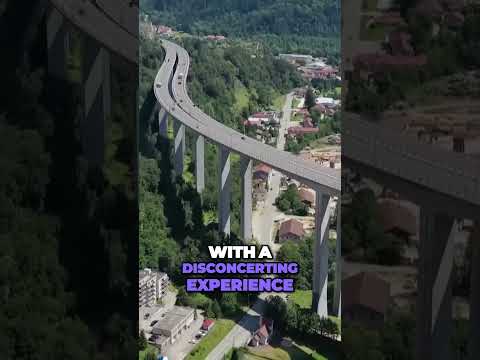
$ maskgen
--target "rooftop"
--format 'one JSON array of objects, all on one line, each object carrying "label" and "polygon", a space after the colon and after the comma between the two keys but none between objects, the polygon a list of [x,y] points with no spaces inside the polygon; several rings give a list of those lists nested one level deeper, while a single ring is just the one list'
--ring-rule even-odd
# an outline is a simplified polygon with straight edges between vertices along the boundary
[{"label": "rooftop", "polygon": [[181,322],[187,317],[191,315],[194,309],[185,307],[174,306],[171,310],[166,313],[164,317],[157,322],[154,326],[154,328],[169,331],[173,329]]},{"label": "rooftop", "polygon": [[352,305],[362,305],[379,313],[384,314],[386,313],[390,299],[390,284],[373,273],[361,272],[352,276],[342,280],[342,301],[344,301],[342,307],[346,308]]},{"label": "rooftop", "polygon": [[279,232],[279,236],[283,236],[288,234],[292,234],[297,236],[300,237],[304,236],[305,232],[303,227],[303,223],[295,219],[291,219],[286,221],[281,224]]}]

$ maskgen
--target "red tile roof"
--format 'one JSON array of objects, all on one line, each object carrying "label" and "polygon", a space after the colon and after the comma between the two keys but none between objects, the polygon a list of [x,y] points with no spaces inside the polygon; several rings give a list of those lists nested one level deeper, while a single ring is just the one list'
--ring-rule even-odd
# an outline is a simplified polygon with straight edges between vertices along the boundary
[{"label": "red tile roof", "polygon": [[279,232],[279,236],[284,236],[290,234],[300,237],[303,237],[305,233],[303,226],[303,224],[299,221],[295,219],[291,219],[286,221],[281,224]]},{"label": "red tile roof", "polygon": [[361,272],[343,280],[342,281],[342,307],[345,309],[353,305],[362,305],[379,313],[384,314],[386,313],[390,300],[390,284],[373,273]]},{"label": "red tile roof", "polygon": [[382,201],[378,204],[379,208],[379,222],[382,226],[384,231],[389,231],[394,229],[398,229],[403,231],[411,235],[415,235],[417,232],[417,219],[413,213],[405,206],[395,200],[386,199]]},{"label": "red tile roof", "polygon": [[298,126],[293,126],[295,127],[289,127],[287,131],[289,135],[299,135],[310,133],[315,133],[319,131],[319,128],[302,127]]},{"label": "red tile roof", "polygon": [[256,335],[257,335],[264,338],[268,338],[269,334],[267,329],[265,325],[263,325],[257,330]]},{"label": "red tile roof", "polygon": [[383,14],[372,19],[371,23],[390,26],[400,25],[404,25],[406,24],[404,19],[399,12],[385,12]]},{"label": "red tile roof", "polygon": [[207,329],[215,323],[216,322],[212,319],[206,319],[203,321],[202,328]]},{"label": "red tile roof", "polygon": [[414,56],[396,55],[396,56],[385,54],[359,54],[354,60],[355,65],[365,68],[372,71],[386,71],[397,68],[419,67],[427,64],[427,58],[424,54]]}]

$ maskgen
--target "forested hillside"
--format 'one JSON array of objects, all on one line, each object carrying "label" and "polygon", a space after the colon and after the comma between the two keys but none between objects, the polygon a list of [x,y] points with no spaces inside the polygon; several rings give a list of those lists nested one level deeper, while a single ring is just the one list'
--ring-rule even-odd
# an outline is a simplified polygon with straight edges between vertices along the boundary
[{"label": "forested hillside", "polygon": [[218,33],[229,36],[241,36],[259,34],[275,34],[279,35],[294,34],[305,36],[316,36],[320,35],[327,36],[339,33],[340,19],[340,6],[338,0],[141,0],[142,10],[149,13],[156,19],[161,22],[174,27],[179,30],[195,34]]}]

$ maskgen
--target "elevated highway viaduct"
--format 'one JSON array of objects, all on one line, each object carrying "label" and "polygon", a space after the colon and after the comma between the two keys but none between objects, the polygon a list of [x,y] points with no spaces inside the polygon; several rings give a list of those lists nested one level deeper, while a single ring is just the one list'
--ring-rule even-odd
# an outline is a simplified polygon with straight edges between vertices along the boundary
[{"label": "elevated highway viaduct", "polygon": [[[328,250],[327,240],[330,218],[330,209],[329,204],[332,198],[340,196],[340,171],[323,167],[300,159],[296,156],[254,140],[218,122],[201,111],[188,97],[186,85],[190,62],[188,54],[185,50],[172,42],[164,40],[163,44],[166,54],[164,62],[158,72],[155,80],[154,89],[159,105],[158,111],[160,132],[166,137],[168,113],[174,120],[174,167],[177,174],[182,174],[184,166],[185,136],[186,128],[196,135],[195,148],[196,174],[197,189],[200,193],[204,187],[204,143],[206,139],[219,147],[218,168],[219,197],[218,206],[219,231],[228,235],[230,231],[230,196],[231,190],[230,155],[233,151],[241,156],[242,199],[241,220],[241,236],[245,239],[252,239],[252,162],[257,161],[267,164],[278,171],[307,185],[316,191],[316,239],[314,253],[314,279],[312,307],[323,316],[327,316]],[[340,286],[334,296],[337,300],[335,308],[340,310]]]},{"label": "elevated highway viaduct", "polygon": [[401,135],[384,125],[344,111],[342,118],[342,166],[349,168],[364,176],[372,179],[398,193],[401,197],[414,203],[420,208],[419,244],[416,314],[417,321],[415,359],[452,359],[451,338],[453,334],[452,309],[452,294],[455,239],[465,218],[477,223],[471,239],[473,248],[470,302],[470,327],[469,360],[480,358],[480,349],[478,339],[480,334],[480,240],[478,231],[480,216],[480,159],[460,153],[456,153],[434,148],[430,145],[418,143],[417,139]]}]

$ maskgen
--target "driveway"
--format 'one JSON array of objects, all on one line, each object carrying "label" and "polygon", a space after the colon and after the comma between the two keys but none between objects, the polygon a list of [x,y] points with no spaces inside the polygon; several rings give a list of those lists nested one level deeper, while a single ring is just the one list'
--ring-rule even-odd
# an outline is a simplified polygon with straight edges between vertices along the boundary
[{"label": "driveway", "polygon": [[[253,236],[260,244],[272,246],[274,242],[272,230],[274,222],[274,220],[282,214],[274,205],[275,201],[279,194],[281,173],[273,170],[270,182],[270,189],[266,194],[265,199],[254,212],[252,218]],[[287,95],[283,110],[283,115],[280,122],[279,134],[277,144],[277,148],[283,150],[285,145],[285,137],[286,129],[290,121],[292,113],[292,107],[293,93],[291,93]]]}]

